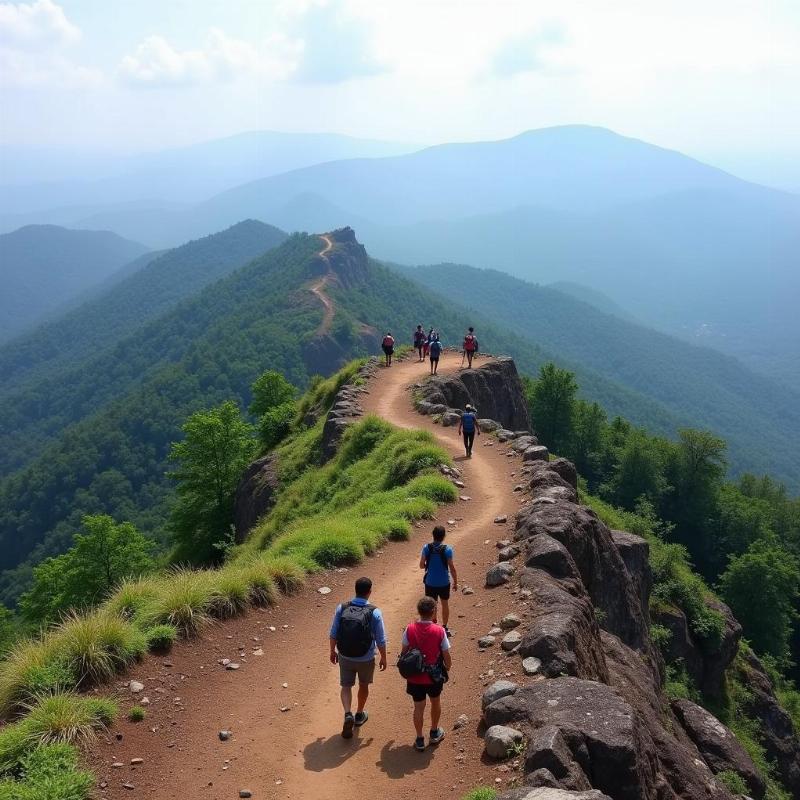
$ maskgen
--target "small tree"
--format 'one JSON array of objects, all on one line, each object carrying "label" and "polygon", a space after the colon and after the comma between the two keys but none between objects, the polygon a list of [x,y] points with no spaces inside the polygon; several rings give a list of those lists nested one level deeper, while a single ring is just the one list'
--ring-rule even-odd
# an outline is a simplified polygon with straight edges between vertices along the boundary
[{"label": "small tree", "polygon": [[776,540],[758,540],[752,544],[744,554],[732,558],[720,581],[722,595],[743,627],[745,635],[750,641],[757,652],[775,657],[782,666],[786,666],[789,659],[789,642],[792,630],[792,624],[798,615],[794,609],[794,603],[800,595],[800,561],[778,544]]},{"label": "small tree", "polygon": [[171,525],[176,547],[174,560],[196,563],[207,563],[220,560],[220,549],[228,538],[233,519],[235,490],[242,473],[255,453],[254,429],[242,417],[236,403],[228,401],[216,408],[192,414],[182,428],[185,437],[182,442],[173,443],[170,459],[178,463],[178,469],[170,475],[178,481],[178,501],[173,511]]},{"label": "small tree", "polygon": [[104,600],[124,578],[137,576],[152,570],[154,566],[152,555],[154,542],[141,534],[128,522],[118,524],[108,515],[91,515],[83,518],[82,523],[85,533],[75,534],[73,547],[62,555],[47,559],[34,568],[34,582],[32,588],[20,599],[20,610],[26,620],[37,623],[52,620],[70,609],[91,606]]},{"label": "small tree", "polygon": [[598,403],[589,403],[578,399],[574,407],[573,433],[569,454],[572,458],[579,473],[586,478],[591,486],[597,481],[602,470],[603,454],[606,448],[606,439],[607,419],[605,413]]},{"label": "small tree", "polygon": [[652,503],[657,503],[667,489],[667,483],[663,473],[663,465],[661,455],[655,440],[647,436],[643,431],[634,430],[628,437],[625,445],[622,449],[612,478],[607,488],[607,492],[614,503],[632,511],[641,497]]},{"label": "small tree", "polygon": [[555,452],[566,452],[573,434],[575,398],[578,387],[573,373],[556,367],[552,362],[541,367],[539,378],[530,384],[528,399],[534,428],[542,442]]},{"label": "small tree", "polygon": [[257,417],[261,417],[272,409],[295,400],[296,394],[296,388],[280,373],[270,369],[258,377],[251,387],[252,393],[252,401],[249,409],[251,414]]}]

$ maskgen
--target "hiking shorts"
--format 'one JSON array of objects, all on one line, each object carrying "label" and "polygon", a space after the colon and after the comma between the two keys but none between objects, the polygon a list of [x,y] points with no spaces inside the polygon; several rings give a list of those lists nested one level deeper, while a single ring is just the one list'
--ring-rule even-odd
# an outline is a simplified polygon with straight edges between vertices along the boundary
[{"label": "hiking shorts", "polygon": [[394,348],[390,346],[386,345],[383,345],[382,348],[384,354],[388,356],[393,354]]},{"label": "hiking shorts", "polygon": [[419,684],[407,682],[406,693],[410,695],[415,703],[425,701],[426,697],[435,698],[439,697],[442,692],[444,684],[440,683],[434,684]]},{"label": "hiking shorts", "polygon": [[373,682],[375,667],[375,660],[361,661],[356,661],[339,655],[340,681],[341,687],[354,687],[357,677],[360,684],[370,684]]},{"label": "hiking shorts", "polygon": [[441,586],[432,586],[424,583],[424,587],[425,595],[434,599],[450,600],[451,586],[449,582],[447,585]]},{"label": "hiking shorts", "polygon": [[435,358],[432,354],[430,357],[430,361],[433,363],[438,363],[440,359],[439,360],[439,356],[435,356]]}]

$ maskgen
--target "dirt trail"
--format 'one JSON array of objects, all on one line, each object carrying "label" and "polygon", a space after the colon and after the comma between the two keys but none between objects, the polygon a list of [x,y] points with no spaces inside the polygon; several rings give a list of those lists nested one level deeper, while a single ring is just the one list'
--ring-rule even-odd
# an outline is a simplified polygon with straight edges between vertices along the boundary
[{"label": "dirt trail", "polygon": [[333,247],[333,243],[328,235],[323,234],[319,236],[325,241],[325,245],[318,255],[324,259],[327,266],[326,274],[319,279],[310,287],[310,291],[315,294],[322,304],[325,309],[323,319],[317,331],[318,336],[327,334],[331,328],[335,313],[335,307],[333,302],[324,290],[333,275],[333,272],[328,261],[327,255]]},{"label": "dirt trail", "polygon": [[[279,607],[257,611],[209,630],[200,641],[178,644],[168,658],[148,658],[131,676],[143,683],[151,703],[145,723],[120,722],[115,728],[124,738],[94,747],[93,765],[101,782],[100,797],[220,800],[238,797],[239,789],[250,789],[255,800],[339,800],[354,793],[396,800],[458,798],[473,786],[511,778],[508,773],[493,771],[481,761],[482,743],[477,731],[480,691],[493,678],[520,674],[519,657],[508,658],[496,648],[480,653],[474,641],[510,610],[522,611],[509,588],[483,589],[485,569],[496,560],[495,540],[511,536],[510,525],[494,524],[494,516],[505,512],[511,519],[520,497],[512,492],[520,460],[508,457],[502,445],[485,446],[490,437],[478,438],[473,459],[466,461],[455,428],[442,429],[412,410],[409,387],[428,373],[427,365],[408,359],[380,372],[370,385],[364,408],[401,427],[429,429],[453,454],[464,471],[464,494],[470,498],[442,508],[436,519],[447,525],[461,584],[475,588],[472,595],[457,594],[450,605],[454,667],[443,697],[444,743],[421,754],[413,750],[412,704],[394,667],[404,625],[414,618],[415,603],[422,591],[419,550],[434,523],[424,523],[410,542],[391,544],[356,568],[313,576],[300,596],[284,599]],[[340,738],[342,711],[339,700],[338,669],[329,663],[327,631],[336,604],[351,597],[353,581],[361,573],[374,580],[373,600],[384,612],[389,640],[389,670],[377,674],[368,705],[370,719],[349,742]],[[439,373],[455,372],[460,366],[460,354],[443,353]],[[217,662],[227,657],[241,664],[239,671],[227,671]],[[454,732],[455,719],[465,712],[471,723]],[[222,743],[217,736],[222,728],[233,731],[232,740]],[[135,702],[123,691],[122,713]],[[334,590],[326,597],[315,590],[324,584]],[[144,765],[130,767],[131,758],[144,758]]]}]

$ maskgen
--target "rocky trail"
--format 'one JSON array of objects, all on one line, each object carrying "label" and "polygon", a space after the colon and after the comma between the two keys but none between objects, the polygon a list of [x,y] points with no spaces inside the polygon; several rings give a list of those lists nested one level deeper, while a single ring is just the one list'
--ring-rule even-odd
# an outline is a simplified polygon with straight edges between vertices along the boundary
[{"label": "rocky trail", "polygon": [[[279,605],[209,628],[200,639],[178,644],[167,657],[149,657],[126,677],[144,685],[135,696],[120,682],[121,719],[91,753],[101,798],[228,799],[246,789],[257,799],[330,800],[361,793],[380,798],[457,798],[478,784],[508,785],[516,775],[513,765],[486,762],[479,730],[481,693],[495,678],[522,678],[520,657],[507,657],[498,644],[481,651],[476,643],[508,612],[526,613],[526,604],[509,586],[484,589],[486,569],[497,562],[496,542],[511,537],[514,513],[521,502],[514,490],[521,459],[489,435],[477,439],[474,458],[467,462],[455,427],[444,428],[413,410],[410,388],[428,374],[428,365],[409,358],[379,371],[363,396],[363,408],[405,428],[428,428],[453,455],[464,476],[461,500],[441,508],[436,519],[447,527],[460,580],[472,593],[458,592],[450,604],[454,668],[443,696],[444,743],[420,753],[413,750],[412,703],[395,668],[403,627],[415,617],[415,604],[422,591],[419,551],[435,522],[422,524],[409,542],[391,543],[357,567],[314,575],[300,594],[282,599]],[[339,700],[338,671],[328,660],[328,628],[336,604],[351,597],[354,579],[362,573],[374,579],[373,600],[384,612],[389,640],[389,669],[376,675],[368,705],[370,719],[349,741],[340,738],[342,711]],[[147,719],[138,725],[124,720],[125,711],[146,696],[149,701]],[[445,352],[438,371],[443,375],[459,371],[461,354]],[[323,281],[311,288],[324,302]],[[240,665],[234,671],[222,665],[224,658]],[[466,715],[470,721],[453,729],[459,715]],[[225,742],[219,738],[222,730],[232,732]],[[476,366],[489,360],[479,355]],[[506,514],[508,523],[494,522]]]}]

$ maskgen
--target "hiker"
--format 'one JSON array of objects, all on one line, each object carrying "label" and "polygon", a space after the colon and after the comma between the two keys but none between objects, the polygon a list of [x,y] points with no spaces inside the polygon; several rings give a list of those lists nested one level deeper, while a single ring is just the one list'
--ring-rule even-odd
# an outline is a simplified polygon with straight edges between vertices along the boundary
[{"label": "hiker", "polygon": [[477,423],[477,415],[473,406],[467,403],[465,410],[461,416],[458,428],[458,435],[463,434],[464,444],[467,458],[471,458],[475,435],[480,435],[480,429]]},{"label": "hiker", "polygon": [[408,625],[404,632],[402,642],[402,656],[415,648],[421,652],[424,664],[424,670],[418,674],[407,677],[407,692],[414,700],[413,721],[416,732],[415,749],[423,752],[426,747],[423,731],[424,716],[427,698],[431,700],[431,726],[429,736],[429,744],[438,745],[445,736],[445,730],[439,726],[441,714],[441,695],[452,661],[449,642],[445,629],[434,622],[436,604],[432,597],[422,597],[417,604],[419,620]]},{"label": "hiker", "polygon": [[424,350],[424,356],[427,358],[429,354],[430,345],[434,338],[436,333],[434,328],[431,327],[427,335],[423,350]]},{"label": "hiker", "polygon": [[414,347],[418,352],[420,362],[425,361],[425,355],[423,352],[427,339],[421,324],[417,326],[417,327],[414,333],[413,338]]},{"label": "hiker", "polygon": [[437,333],[434,339],[429,345],[430,359],[430,374],[435,376],[438,372],[438,367],[442,346]]},{"label": "hiker", "polygon": [[450,578],[452,574],[452,591],[458,591],[457,573],[453,560],[453,548],[443,543],[447,532],[443,526],[435,526],[432,532],[433,541],[426,544],[422,549],[419,567],[425,570],[424,577],[424,587],[425,595],[441,602],[442,615],[441,622],[448,636],[452,635],[448,627],[449,617],[449,601],[451,593]]},{"label": "hiker", "polygon": [[[469,326],[468,332],[465,336],[463,342],[463,349],[467,359],[468,365],[468,369],[472,367],[473,358],[478,349],[478,342],[477,338],[474,334],[474,328]],[[462,367],[463,365],[463,357],[462,359]]]},{"label": "hiker", "polygon": [[[340,672],[341,700],[344,711],[342,738],[349,739],[353,734],[353,728],[362,726],[368,719],[368,713],[364,710],[369,694],[369,685],[373,682],[376,648],[380,654],[379,669],[384,672],[387,662],[386,638],[382,616],[380,610],[368,602],[372,588],[372,581],[367,577],[359,577],[355,584],[355,598],[337,607],[330,630],[330,660],[333,665],[338,664]],[[357,676],[359,682],[356,714],[352,715],[352,690]]]},{"label": "hiker", "polygon": [[385,366],[391,366],[393,351],[394,353],[394,345],[395,341],[391,333],[392,332],[387,332],[384,337],[382,343],[382,347],[385,357]]}]

